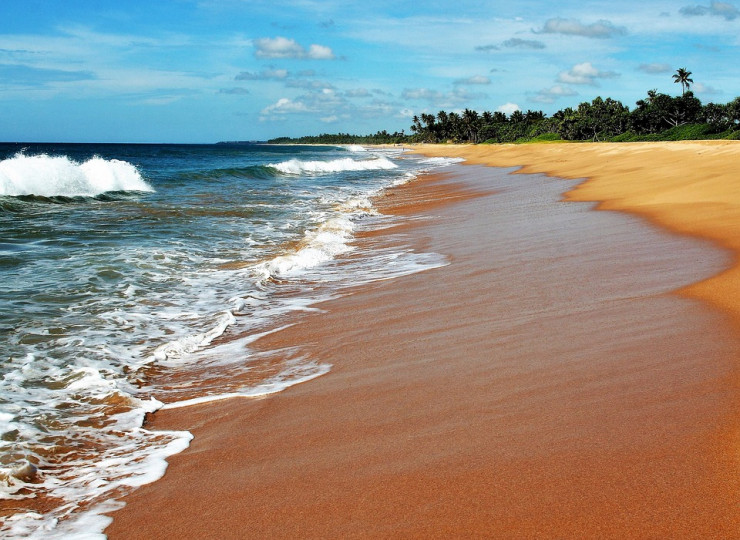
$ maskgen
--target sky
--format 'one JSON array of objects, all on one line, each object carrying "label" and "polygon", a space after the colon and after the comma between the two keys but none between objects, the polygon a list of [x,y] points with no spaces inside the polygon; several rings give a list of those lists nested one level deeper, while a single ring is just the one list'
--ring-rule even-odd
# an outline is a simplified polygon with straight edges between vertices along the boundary
[{"label": "sky", "polygon": [[470,109],[485,111],[541,110],[548,114],[599,96],[616,98],[631,108],[651,89],[677,96],[682,90],[671,77],[679,67],[692,71],[692,89],[703,102],[725,103],[740,95],[740,3],[699,0],[617,0],[588,2],[569,0],[469,1],[299,0],[0,0],[0,142],[92,142],[199,143],[335,133],[369,134],[381,130],[410,132],[413,115]]}]

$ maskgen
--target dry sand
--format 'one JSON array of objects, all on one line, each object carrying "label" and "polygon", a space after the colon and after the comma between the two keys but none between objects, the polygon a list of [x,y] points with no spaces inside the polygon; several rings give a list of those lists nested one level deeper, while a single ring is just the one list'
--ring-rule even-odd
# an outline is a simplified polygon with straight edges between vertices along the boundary
[{"label": "dry sand", "polygon": [[[734,263],[740,236],[740,181],[735,173],[740,144],[691,143],[648,145],[560,145],[504,147],[424,147],[432,155],[464,155],[469,161],[503,166],[526,165],[524,171],[591,180],[569,192],[568,200],[602,201],[601,208],[626,210],[697,238],[674,235],[626,213],[594,212],[592,204],[559,202],[571,182],[477,166],[456,166],[447,177],[432,177],[398,189],[379,202],[387,211],[415,219],[396,229],[359,238],[358,243],[404,243],[445,254],[451,263],[445,267],[359,288],[351,295],[323,305],[324,313],[304,315],[300,324],[259,341],[263,349],[299,344],[312,358],[333,364],[331,373],[263,400],[240,399],[157,413],[156,428],[191,430],[196,436],[189,450],[171,458],[166,477],[133,493],[106,532],[113,538],[731,538],[740,537],[740,458],[738,430],[737,363],[740,341],[733,317],[739,315],[733,269],[706,280]],[[678,288],[693,296],[672,294]]]},{"label": "dry sand", "polygon": [[[731,250],[736,260],[740,249],[740,141],[686,141],[685,142],[510,145],[481,146],[459,145],[422,145],[415,150],[429,155],[464,157],[468,163],[502,167],[521,167],[519,173],[539,172],[562,178],[586,178],[590,179],[567,193],[567,201],[598,201],[601,209],[620,210],[641,215],[658,224],[680,233],[710,239]],[[686,292],[716,304],[736,317],[740,317],[740,267],[736,262],[726,272],[690,287]]]}]

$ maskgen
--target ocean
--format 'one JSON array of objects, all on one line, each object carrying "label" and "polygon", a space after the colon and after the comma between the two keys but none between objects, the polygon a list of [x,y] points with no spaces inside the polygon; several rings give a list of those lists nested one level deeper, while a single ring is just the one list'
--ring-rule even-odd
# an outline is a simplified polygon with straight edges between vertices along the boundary
[{"label": "ocean", "polygon": [[55,538],[100,537],[122,495],[165,474],[166,458],[187,448],[192,436],[187,432],[148,431],[144,416],[163,407],[178,407],[235,396],[265,396],[330,372],[331,366],[307,355],[299,346],[266,352],[250,350],[250,344],[261,336],[296,323],[301,313],[317,310],[316,303],[346,294],[355,286],[447,265],[441,254],[417,252],[396,242],[393,248],[364,247],[354,239],[358,231],[387,228],[400,218],[380,214],[372,201],[385,190],[454,161],[413,155],[398,148],[250,145],[0,144],[0,334],[3,346],[0,356],[0,535],[7,537]]}]

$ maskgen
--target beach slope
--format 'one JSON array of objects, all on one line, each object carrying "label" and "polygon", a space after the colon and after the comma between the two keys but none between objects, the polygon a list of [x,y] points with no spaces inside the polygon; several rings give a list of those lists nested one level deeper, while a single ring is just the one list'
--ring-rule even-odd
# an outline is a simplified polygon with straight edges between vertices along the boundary
[{"label": "beach slope", "polygon": [[[740,475],[737,390],[738,296],[734,281],[735,243],[738,239],[740,187],[735,168],[740,144],[690,143],[684,144],[421,147],[418,152],[466,157],[467,163],[388,192],[377,204],[402,218],[399,227],[359,237],[356,242],[404,244],[447,256],[448,266],[359,287],[350,295],[321,305],[322,313],[305,313],[296,324],[256,343],[266,350],[299,346],[304,355],[333,365],[329,374],[264,399],[237,399],[156,413],[153,428],[191,430],[195,437],[189,450],[171,458],[165,477],[132,493],[106,532],[112,538],[733,538],[740,532]],[[627,212],[595,212],[593,204],[574,201],[600,201],[599,207]],[[589,179],[586,183],[551,178]]]}]

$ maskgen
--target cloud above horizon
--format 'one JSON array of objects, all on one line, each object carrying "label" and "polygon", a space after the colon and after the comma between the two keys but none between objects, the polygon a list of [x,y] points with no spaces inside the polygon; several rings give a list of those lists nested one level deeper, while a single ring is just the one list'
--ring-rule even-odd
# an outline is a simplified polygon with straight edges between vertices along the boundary
[{"label": "cloud above horizon", "polygon": [[497,112],[501,112],[505,114],[510,115],[515,112],[521,110],[518,104],[510,102],[507,102],[496,109]]},{"label": "cloud above horizon", "polygon": [[561,72],[558,76],[558,82],[569,84],[599,86],[597,79],[612,79],[620,76],[618,73],[610,71],[605,72],[597,69],[589,62],[584,62],[573,66],[570,70]]},{"label": "cloud above horizon", "polygon": [[540,90],[530,98],[531,101],[539,103],[545,103],[549,104],[554,103],[558,98],[565,97],[575,96],[579,94],[574,89],[559,85],[554,85],[552,87]]},{"label": "cloud above horizon", "polygon": [[487,44],[489,45],[477,46],[476,45],[475,50],[478,51],[485,52],[496,51],[500,50],[500,47],[496,45],[492,44]]},{"label": "cloud above horizon", "polygon": [[649,63],[647,64],[642,64],[636,69],[639,71],[650,74],[656,74],[667,73],[673,70],[670,65],[665,63]]},{"label": "cloud above horizon", "polygon": [[281,80],[288,77],[288,71],[284,69],[271,69],[265,69],[257,73],[251,72],[242,72],[235,76],[235,80],[248,80],[253,81],[276,80]]},{"label": "cloud above horizon", "polygon": [[[126,26],[105,5],[115,0],[102,0],[85,10],[80,2],[67,2],[63,11],[40,13],[31,2],[1,2],[4,25],[0,32],[0,129],[7,140],[71,139],[200,141],[297,135],[321,131],[330,119],[342,131],[370,132],[407,127],[407,114],[440,110],[490,110],[505,102],[540,108],[547,114],[601,94],[628,104],[642,98],[647,88],[670,94],[681,92],[669,75],[680,66],[695,71],[695,94],[724,103],[734,98],[740,76],[730,67],[740,48],[740,0],[693,0],[584,4],[571,0],[555,3],[533,0],[523,3],[432,3],[422,7],[401,3],[348,3],[307,1],[260,3],[260,9],[245,10],[243,0],[169,2],[166,9],[148,10],[143,0],[129,0]],[[59,125],[47,121],[52,107],[74,119]],[[121,130],[106,129],[101,117],[111,118]],[[247,117],[249,122],[224,122],[235,114]]]},{"label": "cloud above horizon", "polygon": [[458,85],[487,85],[491,83],[491,79],[485,76],[477,75],[466,78],[454,80],[453,84]]},{"label": "cloud above horizon", "polygon": [[600,20],[594,23],[588,24],[584,24],[575,19],[567,19],[556,17],[546,21],[542,29],[534,31],[534,33],[557,34],[579,36],[590,38],[604,39],[627,34],[627,29],[624,27],[616,26],[611,22],[607,20]]},{"label": "cloud above horizon", "polygon": [[325,60],[331,60],[336,58],[333,52],[329,47],[313,44],[306,49],[293,39],[282,37],[274,38],[259,38],[254,40],[255,52],[255,57],[259,58],[282,59],[302,59]]},{"label": "cloud above horizon", "polygon": [[509,48],[514,48],[527,49],[538,50],[547,48],[543,42],[535,40],[527,40],[519,38],[512,38],[507,40],[502,43],[502,46]]},{"label": "cloud above horizon", "polygon": [[721,17],[728,21],[732,21],[739,17],[740,17],[740,10],[730,3],[716,1],[712,1],[709,6],[700,5],[688,6],[683,7],[678,11],[685,16],[703,16],[707,15]]},{"label": "cloud above horizon", "polygon": [[442,108],[451,108],[463,106],[471,100],[475,99],[486,98],[485,94],[470,92],[464,88],[458,87],[449,92],[443,92],[427,88],[420,88],[404,89],[401,96],[402,98],[407,99],[427,101],[434,106]]}]

